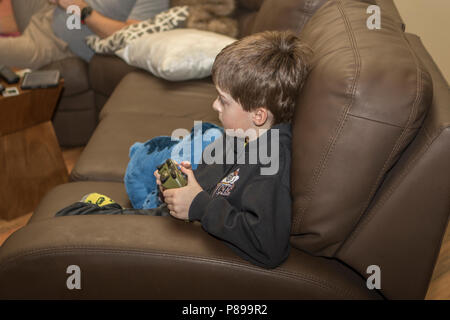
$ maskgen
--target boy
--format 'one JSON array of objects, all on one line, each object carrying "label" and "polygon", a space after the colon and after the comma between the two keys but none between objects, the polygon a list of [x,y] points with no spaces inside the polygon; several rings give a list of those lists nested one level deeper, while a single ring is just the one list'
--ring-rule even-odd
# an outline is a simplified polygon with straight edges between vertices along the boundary
[{"label": "boy", "polygon": [[[241,257],[261,267],[274,268],[281,264],[288,256],[291,219],[290,168],[291,129],[290,124],[297,98],[308,72],[307,61],[310,49],[292,32],[265,32],[246,37],[226,47],[216,58],[211,74],[219,95],[213,104],[226,131],[226,135],[216,140],[204,150],[202,162],[194,173],[188,162],[182,162],[180,169],[187,176],[188,184],[183,188],[163,190],[157,170],[154,174],[163,196],[164,205],[154,210],[123,210],[116,204],[116,208],[96,210],[92,205],[88,213],[121,213],[163,215],[164,210],[174,217],[182,220],[199,221],[207,232],[223,241]],[[268,150],[275,163],[268,163],[261,149]],[[211,164],[211,157],[216,161]]]},{"label": "boy", "polygon": [[[224,241],[240,256],[262,267],[275,268],[288,257],[291,214],[290,179],[291,140],[290,125],[297,97],[308,71],[306,61],[309,50],[292,32],[266,32],[247,37],[228,46],[217,56],[211,73],[218,92],[218,97],[213,104],[213,108],[218,112],[225,131],[240,129],[245,132],[256,132],[256,137],[251,138],[245,148],[245,153],[235,155],[235,162],[228,164],[200,164],[194,173],[190,168],[189,163],[181,162],[181,170],[188,176],[188,186],[178,189],[161,190],[171,215],[180,219],[201,222],[203,228],[212,235]],[[248,164],[249,152],[261,146],[262,135],[268,135],[264,141],[272,152],[279,147],[278,171],[274,174],[266,175],[260,174],[264,165],[260,158],[256,164]],[[275,129],[279,135],[279,145],[271,145]],[[233,144],[229,143],[224,154],[237,151]],[[224,142],[217,140],[204,151]],[[162,185],[157,171],[155,171],[158,185]],[[245,137],[238,134],[236,139],[242,142]]]}]

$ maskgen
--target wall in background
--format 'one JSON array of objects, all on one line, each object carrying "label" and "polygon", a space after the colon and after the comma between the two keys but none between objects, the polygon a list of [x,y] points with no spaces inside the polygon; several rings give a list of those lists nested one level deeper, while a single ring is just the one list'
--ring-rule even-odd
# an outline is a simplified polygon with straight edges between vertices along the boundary
[{"label": "wall in background", "polygon": [[394,1],[406,25],[406,32],[412,33],[418,35],[440,69],[446,79],[450,84],[450,0],[394,0]]}]

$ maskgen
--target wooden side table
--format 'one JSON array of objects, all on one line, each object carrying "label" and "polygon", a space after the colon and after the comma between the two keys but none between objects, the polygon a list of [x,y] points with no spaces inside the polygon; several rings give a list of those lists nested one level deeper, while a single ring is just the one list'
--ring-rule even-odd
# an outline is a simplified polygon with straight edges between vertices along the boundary
[{"label": "wooden side table", "polygon": [[51,189],[57,185],[68,182],[68,175],[57,139],[51,121],[56,105],[62,90],[64,83],[61,79],[59,86],[54,88],[26,90],[20,90],[20,84],[8,85],[4,82],[1,83],[6,87],[16,86],[20,92],[19,96],[9,97],[0,96],[0,218],[10,220],[33,211],[44,195]]}]

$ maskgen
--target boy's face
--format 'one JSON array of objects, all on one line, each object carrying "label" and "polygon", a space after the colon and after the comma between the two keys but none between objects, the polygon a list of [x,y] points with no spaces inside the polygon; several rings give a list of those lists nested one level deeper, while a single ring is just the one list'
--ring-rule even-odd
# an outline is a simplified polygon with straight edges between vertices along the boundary
[{"label": "boy's face", "polygon": [[250,128],[253,128],[253,122],[252,118],[253,114],[244,110],[241,105],[241,104],[234,100],[230,95],[226,93],[216,86],[218,92],[218,96],[213,104],[213,109],[219,113],[219,118],[225,130],[226,129],[242,129],[245,131]]}]

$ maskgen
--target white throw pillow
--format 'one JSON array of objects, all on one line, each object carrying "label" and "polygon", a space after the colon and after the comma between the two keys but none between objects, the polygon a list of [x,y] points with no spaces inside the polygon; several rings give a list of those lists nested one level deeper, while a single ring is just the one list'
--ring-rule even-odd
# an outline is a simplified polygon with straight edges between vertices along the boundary
[{"label": "white throw pillow", "polygon": [[146,70],[158,77],[171,81],[179,81],[204,78],[211,75],[211,71],[215,58],[222,49],[236,40],[236,39],[215,33],[193,29],[176,29],[174,30],[146,35],[130,43],[124,48],[115,53],[129,64]]}]

